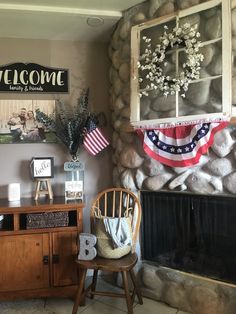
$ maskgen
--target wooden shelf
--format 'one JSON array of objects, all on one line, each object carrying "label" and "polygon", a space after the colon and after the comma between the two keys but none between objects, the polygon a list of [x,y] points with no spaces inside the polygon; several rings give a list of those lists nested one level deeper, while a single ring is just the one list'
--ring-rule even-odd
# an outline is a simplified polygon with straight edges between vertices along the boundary
[{"label": "wooden shelf", "polygon": [[49,200],[46,196],[45,198],[41,198],[40,200],[36,201],[32,198],[24,198],[19,201],[13,202],[9,202],[5,199],[0,199],[0,214],[5,214],[9,213],[10,214],[14,213],[33,212],[41,212],[50,208],[50,210],[59,211],[63,209],[72,209],[79,206],[79,207],[83,207],[84,205],[82,202],[78,201],[65,201],[65,197],[54,197],[53,200]]},{"label": "wooden shelf", "polygon": [[0,230],[0,236],[9,235],[29,234],[36,233],[46,233],[55,232],[72,231],[77,231],[78,228],[76,227],[72,227],[68,226],[70,227],[62,227],[46,228],[30,229],[18,230],[14,231],[8,230]]}]

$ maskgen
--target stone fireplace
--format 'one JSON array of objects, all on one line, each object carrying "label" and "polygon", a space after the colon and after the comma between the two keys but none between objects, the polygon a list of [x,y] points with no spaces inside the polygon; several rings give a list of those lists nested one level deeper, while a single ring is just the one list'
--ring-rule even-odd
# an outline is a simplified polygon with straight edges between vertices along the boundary
[{"label": "stone fireplace", "polygon": [[[182,9],[205,1],[193,0],[150,0],[125,12],[114,33],[109,46],[109,54],[112,64],[110,71],[110,99],[112,114],[112,122],[114,129],[112,143],[114,151],[112,156],[114,165],[113,180],[115,186],[121,186],[135,191],[140,190],[155,194],[167,193],[169,203],[174,195],[179,195],[189,202],[192,195],[194,199],[194,210],[180,210],[183,216],[187,216],[188,220],[173,227],[173,216],[168,219],[168,213],[165,213],[167,222],[163,224],[166,233],[161,240],[159,234],[154,245],[154,254],[147,258],[145,250],[142,252],[144,260],[140,268],[142,287],[144,295],[167,303],[182,310],[196,314],[236,314],[236,301],[235,274],[233,268],[230,277],[218,278],[218,273],[227,273],[224,264],[219,260],[218,249],[213,245],[217,239],[223,252],[227,249],[226,256],[234,261],[235,238],[233,238],[230,247],[223,236],[228,236],[229,229],[232,233],[235,225],[229,218],[222,218],[217,222],[208,214],[213,210],[218,214],[222,210],[226,216],[229,209],[233,215],[236,192],[236,127],[232,125],[216,134],[214,143],[206,155],[202,156],[199,164],[192,167],[180,168],[174,168],[166,166],[147,156],[144,151],[139,137],[133,132],[127,131],[130,117],[130,30],[133,25],[143,22],[151,18],[158,17],[171,13],[178,8]],[[232,106],[236,108],[236,25],[235,21],[236,11],[236,1],[232,0],[232,45],[233,51]],[[169,248],[173,249],[172,237],[174,232],[179,234],[179,243],[181,250],[170,253],[161,246],[165,241],[169,241]],[[209,100],[209,109],[217,105],[214,98],[209,95],[205,89],[198,96]],[[198,253],[190,251],[185,255],[181,254],[189,243],[199,244]],[[215,67],[214,52],[210,48],[207,62]],[[206,259],[202,251],[208,252],[214,250],[216,257]],[[152,114],[151,105],[148,100],[145,108],[150,111],[144,115]],[[211,201],[208,209],[203,203],[207,196]],[[206,211],[198,211],[197,198]],[[217,225],[220,230],[220,236],[212,233]],[[147,227],[155,229],[155,224],[152,219]],[[191,234],[192,221],[194,221],[195,235]],[[155,260],[157,250],[162,250],[157,260]],[[214,240],[209,247],[204,247],[210,240]],[[200,232],[205,230],[209,233],[207,237]],[[212,273],[212,265],[216,267],[216,273]],[[177,201],[173,201],[174,207],[178,208]],[[144,240],[145,249],[150,243]],[[229,221],[229,226],[225,226],[225,219]],[[184,234],[189,237],[181,239]],[[204,223],[200,223],[204,217]]]},{"label": "stone fireplace", "polygon": [[165,302],[175,307],[191,313],[204,314],[222,314],[235,313],[236,307],[235,297],[236,293],[234,286],[236,282],[236,272],[235,267],[236,255],[235,251],[236,233],[235,224],[236,220],[235,203],[235,197],[215,196],[204,196],[200,195],[168,192],[159,192],[141,191],[141,200],[143,212],[141,236],[142,257],[143,261],[141,271],[142,289],[145,295]]}]

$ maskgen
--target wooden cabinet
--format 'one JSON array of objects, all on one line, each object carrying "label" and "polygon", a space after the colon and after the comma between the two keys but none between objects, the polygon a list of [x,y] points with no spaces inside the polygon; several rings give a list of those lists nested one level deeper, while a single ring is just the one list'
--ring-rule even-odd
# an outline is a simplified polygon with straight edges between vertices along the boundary
[{"label": "wooden cabinet", "polygon": [[[78,252],[78,245],[77,243],[78,235],[82,230],[82,217],[83,203],[78,203],[74,202],[66,203],[62,197],[55,197],[52,201],[45,199],[36,203],[33,199],[23,199],[18,204],[10,203],[4,200],[0,200],[0,214],[4,215],[3,225],[0,231],[0,300],[4,300],[18,298],[56,296],[66,296],[73,297],[76,290],[77,280],[76,269],[74,261]],[[66,223],[62,226],[55,221],[54,226],[38,228],[27,225],[29,216],[41,214],[43,220],[45,214],[62,212],[68,218]]]}]

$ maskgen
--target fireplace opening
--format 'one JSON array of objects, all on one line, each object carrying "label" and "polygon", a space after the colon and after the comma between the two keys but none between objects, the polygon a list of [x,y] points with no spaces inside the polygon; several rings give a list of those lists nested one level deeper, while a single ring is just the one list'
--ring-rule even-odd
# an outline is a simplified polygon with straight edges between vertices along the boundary
[{"label": "fireplace opening", "polygon": [[141,200],[143,212],[141,231],[142,236],[141,241],[142,259],[154,262],[160,265],[188,272],[197,274],[219,280],[236,284],[236,200],[234,197],[222,196],[212,196],[198,195],[168,192],[157,192],[141,191]]}]

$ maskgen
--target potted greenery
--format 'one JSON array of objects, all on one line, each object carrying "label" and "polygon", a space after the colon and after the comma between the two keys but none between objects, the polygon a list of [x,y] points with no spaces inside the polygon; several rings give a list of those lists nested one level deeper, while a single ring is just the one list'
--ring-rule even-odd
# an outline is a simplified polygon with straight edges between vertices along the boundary
[{"label": "potted greenery", "polygon": [[86,133],[86,127],[89,121],[91,120],[98,124],[98,115],[90,112],[89,113],[88,106],[89,88],[88,90],[83,91],[77,102],[75,106],[71,108],[66,107],[62,101],[57,101],[56,112],[54,116],[48,116],[37,108],[36,113],[36,117],[37,121],[43,124],[47,128],[51,130],[55,133],[57,137],[67,148],[73,160],[77,160],[77,152],[79,148],[83,143],[84,138]]}]

